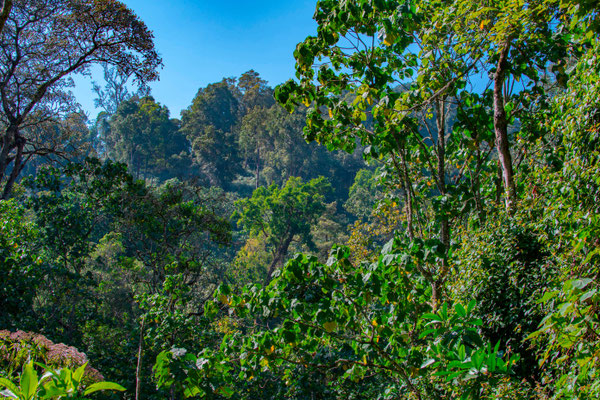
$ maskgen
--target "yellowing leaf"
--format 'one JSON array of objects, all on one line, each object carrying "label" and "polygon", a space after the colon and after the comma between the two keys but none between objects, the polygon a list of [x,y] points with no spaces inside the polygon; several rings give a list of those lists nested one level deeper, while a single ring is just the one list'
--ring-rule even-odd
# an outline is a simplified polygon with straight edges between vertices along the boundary
[{"label": "yellowing leaf", "polygon": [[327,322],[323,324],[324,329],[329,333],[333,331],[337,328],[337,323],[334,321],[330,321],[332,322]]},{"label": "yellowing leaf", "polygon": [[393,32],[386,32],[383,42],[384,45],[389,46],[393,45],[396,40],[397,37],[395,33]]}]

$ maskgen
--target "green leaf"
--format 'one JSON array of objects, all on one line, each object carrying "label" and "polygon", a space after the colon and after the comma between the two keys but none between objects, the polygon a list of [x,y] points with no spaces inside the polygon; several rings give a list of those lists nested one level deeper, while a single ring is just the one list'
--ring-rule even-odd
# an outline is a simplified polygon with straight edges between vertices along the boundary
[{"label": "green leaf", "polygon": [[91,385],[84,391],[84,395],[86,396],[92,393],[99,391],[108,390],[125,391],[124,387],[116,383],[110,382],[99,382]]},{"label": "green leaf", "polygon": [[459,360],[464,361],[466,357],[466,349],[464,345],[460,345],[459,349],[458,350],[458,356]]},{"label": "green leaf", "polygon": [[[0,378],[0,386],[6,387],[10,393],[12,393],[12,398],[17,398],[17,394],[19,393],[19,389],[18,388],[14,383],[9,380],[5,378]],[[4,394],[8,391],[3,391]]]},{"label": "green leaf", "polygon": [[544,303],[544,304],[550,300],[551,299],[557,296],[558,292],[559,291],[552,291],[550,292],[546,292],[543,297],[539,300],[538,299],[538,303]]},{"label": "green leaf", "polygon": [[581,290],[582,289],[586,287],[589,283],[593,282],[593,280],[588,278],[584,278],[586,279],[578,279],[573,281],[572,283],[573,287],[574,287]]},{"label": "green leaf", "polygon": [[457,303],[454,307],[457,314],[461,317],[466,317],[467,313],[463,306],[461,304]]},{"label": "green leaf", "polygon": [[475,307],[476,305],[476,300],[472,299],[468,304],[467,309],[467,314],[470,314]]},{"label": "green leaf", "polygon": [[432,313],[426,313],[421,316],[421,318],[441,322],[442,320],[439,315]]},{"label": "green leaf", "polygon": [[437,332],[437,329],[428,329],[424,331],[419,335],[419,339],[421,339],[432,333]]},{"label": "green leaf", "polygon": [[38,376],[33,366],[33,362],[29,362],[25,367],[20,379],[21,393],[25,400],[28,400],[33,398],[37,390],[38,384]]},{"label": "green leaf", "polygon": [[75,384],[75,386],[78,386],[79,384],[80,383],[85,371],[85,369],[88,363],[86,362],[78,368],[75,371],[72,378]]},{"label": "green leaf", "polygon": [[583,302],[592,297],[597,293],[597,290],[595,289],[588,291],[583,294],[580,298],[580,301]]}]

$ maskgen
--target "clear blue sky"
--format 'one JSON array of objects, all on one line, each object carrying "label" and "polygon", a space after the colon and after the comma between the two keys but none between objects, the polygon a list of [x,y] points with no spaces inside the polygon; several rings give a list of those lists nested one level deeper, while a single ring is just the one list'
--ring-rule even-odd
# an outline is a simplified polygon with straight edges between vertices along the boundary
[{"label": "clear blue sky", "polygon": [[[169,1],[147,0],[121,0],[141,18],[154,33],[156,47],[163,60],[164,67],[160,72],[160,81],[151,84],[152,93],[156,100],[169,108],[173,117],[179,117],[181,110],[189,106],[198,89],[226,77],[235,77],[251,69],[256,71],[274,87],[292,77],[294,73],[294,63],[293,52],[297,43],[307,36],[316,34],[316,24],[312,19],[317,0],[173,0]],[[77,77],[74,94],[90,117],[94,119],[99,111],[94,108],[91,87],[91,79]],[[98,83],[102,83],[101,74],[95,73],[94,78]]]}]

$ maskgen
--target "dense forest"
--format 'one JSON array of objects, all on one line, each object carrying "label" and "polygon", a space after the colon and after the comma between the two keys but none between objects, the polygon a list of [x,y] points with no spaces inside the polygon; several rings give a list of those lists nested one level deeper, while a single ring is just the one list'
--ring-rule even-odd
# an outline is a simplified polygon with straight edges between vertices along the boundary
[{"label": "dense forest", "polygon": [[[116,0],[0,0],[0,396],[18,399],[420,399],[600,399],[600,14],[592,0],[318,0],[314,17],[319,28],[294,49],[296,75],[274,89],[254,70],[201,87],[179,120],[151,94],[148,84],[157,79],[162,60],[154,46],[154,35],[128,7]],[[72,77],[100,66],[104,81],[92,84],[99,115],[88,119],[71,93]]]}]

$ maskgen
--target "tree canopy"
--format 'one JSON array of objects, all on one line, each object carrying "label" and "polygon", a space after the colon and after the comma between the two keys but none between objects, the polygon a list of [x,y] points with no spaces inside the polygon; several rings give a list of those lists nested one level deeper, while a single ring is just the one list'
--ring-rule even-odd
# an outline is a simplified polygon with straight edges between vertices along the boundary
[{"label": "tree canopy", "polygon": [[4,182],[3,198],[7,198],[19,174],[30,157],[56,150],[30,147],[30,128],[72,110],[72,101],[65,89],[70,85],[69,76],[74,73],[86,73],[93,64],[104,63],[116,66],[122,72],[133,75],[141,82],[155,80],[161,61],[154,48],[152,34],[141,20],[120,2],[112,0],[15,1],[0,36],[0,45],[3,50],[0,54],[0,85],[2,137],[2,147],[0,151],[0,181]]},{"label": "tree canopy", "polygon": [[[315,12],[316,32],[295,47],[296,77],[274,89],[254,70],[201,87],[179,121],[144,88],[131,93],[126,79],[153,80],[160,61],[152,46],[152,33],[123,5],[114,1],[2,1],[9,8],[1,40],[0,86],[4,198],[0,202],[0,326],[17,332],[0,331],[0,382],[9,396],[49,398],[101,388],[85,382],[85,366],[71,364],[68,355],[89,359],[113,383],[101,387],[126,390],[123,398],[170,399],[487,399],[595,399],[600,397],[600,216],[600,12],[589,0],[510,0],[474,2],[463,0],[319,0]],[[93,123],[71,107],[69,74],[88,71],[94,62],[104,65],[106,85],[93,84],[101,112]],[[68,163],[58,157],[75,150]]]}]

